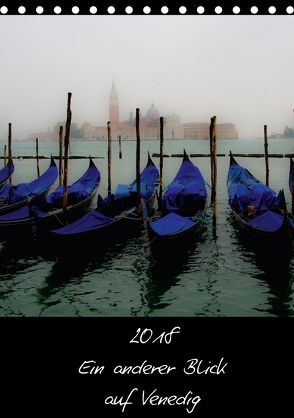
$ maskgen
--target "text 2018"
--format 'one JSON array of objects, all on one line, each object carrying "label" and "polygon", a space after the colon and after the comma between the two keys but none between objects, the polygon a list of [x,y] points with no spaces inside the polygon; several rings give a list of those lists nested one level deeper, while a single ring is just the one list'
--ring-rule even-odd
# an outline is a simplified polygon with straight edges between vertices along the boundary
[{"label": "text 2018", "polygon": [[170,344],[172,340],[173,335],[178,334],[180,333],[181,329],[178,325],[171,330],[172,331],[166,332],[167,331],[162,332],[159,336],[155,336],[153,330],[149,328],[146,328],[142,330],[139,328],[137,329],[136,334],[130,341],[130,343],[138,343],[145,344],[149,342],[150,343],[157,343],[155,342]]}]

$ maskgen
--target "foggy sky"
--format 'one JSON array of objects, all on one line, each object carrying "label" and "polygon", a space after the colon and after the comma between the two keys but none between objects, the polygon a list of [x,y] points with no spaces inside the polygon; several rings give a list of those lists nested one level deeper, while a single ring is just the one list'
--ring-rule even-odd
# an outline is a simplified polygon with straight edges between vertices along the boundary
[{"label": "foggy sky", "polygon": [[216,115],[218,122],[234,122],[241,138],[263,136],[263,125],[267,123],[269,133],[283,131],[285,125],[293,126],[294,88],[294,57],[293,50],[294,28],[292,16],[0,16],[0,49],[1,53],[0,76],[0,139],[6,139],[8,122],[13,122],[13,138],[22,138],[33,132],[44,131],[66,117],[67,92],[72,91],[72,119],[79,124],[88,121],[95,125],[104,125],[108,119],[108,100],[112,79],[116,84],[119,96],[121,119],[128,119],[129,111],[139,107],[144,114],[153,101],[162,115],[175,112],[181,116],[181,122],[208,121],[212,115]]}]

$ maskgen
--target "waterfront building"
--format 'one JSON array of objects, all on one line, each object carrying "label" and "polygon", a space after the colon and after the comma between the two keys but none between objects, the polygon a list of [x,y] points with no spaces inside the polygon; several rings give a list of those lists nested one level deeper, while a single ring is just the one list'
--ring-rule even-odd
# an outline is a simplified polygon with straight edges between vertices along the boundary
[{"label": "waterfront building", "polygon": [[[182,123],[179,115],[173,113],[164,116],[164,138],[172,140],[177,139],[209,139],[209,123],[201,122]],[[114,81],[112,85],[109,98],[109,119],[112,129],[112,139],[117,139],[119,135],[124,140],[136,140],[135,120],[132,110],[130,113],[129,119],[121,122],[119,118],[119,104],[118,95]],[[160,114],[153,102],[145,114],[143,113],[140,114],[140,136],[142,140],[159,140],[159,122]],[[82,138],[94,138],[103,140],[107,138],[107,131],[106,126],[95,127],[88,124],[81,127]],[[216,133],[218,139],[238,139],[238,133],[235,125],[231,123],[217,124]]]},{"label": "waterfront building", "polygon": [[[179,115],[172,113],[164,116],[164,138],[170,140],[205,140],[209,139],[209,122],[200,122],[182,123]],[[128,120],[120,121],[120,115],[119,98],[114,81],[111,87],[109,98],[109,119],[111,126],[112,139],[115,140],[121,135],[122,140],[135,140],[136,136],[135,115],[130,111]],[[140,112],[140,136],[142,140],[159,140],[160,118],[161,115],[153,102],[146,112]],[[104,126],[95,126],[85,121],[79,129],[76,124],[72,124],[72,137],[77,138],[103,140],[107,140],[107,128],[106,121]],[[238,139],[238,133],[234,124],[230,123],[217,123],[216,128],[216,133],[217,139]],[[59,129],[60,121],[55,126],[52,132],[32,134],[31,137],[39,136],[40,139],[55,139]]]}]

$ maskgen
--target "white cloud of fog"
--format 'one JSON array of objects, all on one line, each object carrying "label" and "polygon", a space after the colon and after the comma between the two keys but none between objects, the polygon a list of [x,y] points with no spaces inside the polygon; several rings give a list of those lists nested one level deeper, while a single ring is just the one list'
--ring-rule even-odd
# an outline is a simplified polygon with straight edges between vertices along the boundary
[{"label": "white cloud of fog", "polygon": [[80,124],[86,120],[96,125],[105,124],[108,118],[108,96],[113,78],[117,85],[120,101],[121,117],[128,118],[130,109],[140,107],[144,112],[153,101],[162,114],[174,111],[182,116],[182,121],[209,121],[212,115],[217,115],[219,122],[232,122],[236,124],[240,137],[263,136],[263,124],[268,124],[269,133],[282,131],[286,125],[293,125],[292,109],[294,105],[293,85],[294,63],[293,47],[294,27],[291,16],[0,16],[0,48],[1,54],[0,77],[0,138],[6,138],[8,122],[13,122],[14,137],[22,138],[31,132],[46,129],[65,117],[67,92],[73,92],[72,102],[73,120]]}]

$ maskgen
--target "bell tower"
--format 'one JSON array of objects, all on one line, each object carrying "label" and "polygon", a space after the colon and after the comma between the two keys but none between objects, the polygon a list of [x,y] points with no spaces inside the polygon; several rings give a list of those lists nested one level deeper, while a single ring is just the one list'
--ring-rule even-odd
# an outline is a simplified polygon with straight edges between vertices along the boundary
[{"label": "bell tower", "polygon": [[114,82],[113,81],[109,99],[109,120],[111,121],[112,125],[116,125],[119,124],[119,109],[118,96]]}]

